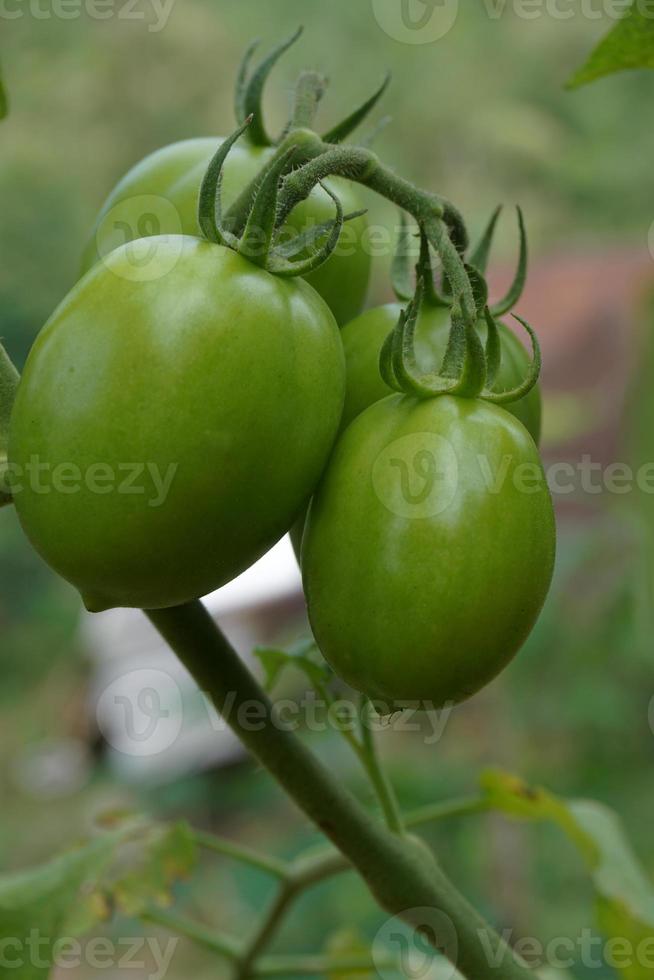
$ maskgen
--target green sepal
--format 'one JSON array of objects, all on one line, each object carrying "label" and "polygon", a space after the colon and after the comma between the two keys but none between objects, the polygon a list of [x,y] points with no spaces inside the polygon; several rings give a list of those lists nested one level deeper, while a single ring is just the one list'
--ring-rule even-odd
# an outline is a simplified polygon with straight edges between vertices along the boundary
[{"label": "green sepal", "polygon": [[534,330],[524,319],[512,313],[514,318],[521,324],[528,334],[531,342],[532,350],[532,359],[526,376],[523,382],[514,388],[503,392],[495,392],[485,388],[481,395],[484,399],[499,405],[509,404],[525,397],[536,385],[540,376],[542,364],[542,357],[539,343]]},{"label": "green sepal", "polygon": [[273,249],[266,267],[271,272],[283,277],[289,277],[306,276],[313,272],[326,262],[332,255],[338,243],[345,219],[341,202],[335,194],[324,184],[320,184],[324,191],[328,194],[335,204],[336,210],[336,216],[331,225],[331,231],[323,246],[319,248],[304,259],[294,261],[290,261],[277,255]]},{"label": "green sepal", "polygon": [[382,83],[373,95],[361,106],[346,118],[327,132],[322,138],[324,143],[338,144],[342,142],[357,129],[362,122],[366,119],[382,97],[389,85],[393,74],[389,70],[386,74]]},{"label": "green sepal", "polygon": [[488,389],[492,389],[498,375],[501,364],[502,352],[498,327],[496,322],[487,306],[484,308],[484,316],[487,327],[487,335],[485,351],[486,359],[486,385]]},{"label": "green sepal", "polygon": [[235,249],[238,245],[238,241],[233,234],[222,226],[222,185],[224,164],[233,146],[253,122],[253,117],[249,116],[234,133],[222,142],[210,163],[201,185],[198,204],[198,222],[201,232],[209,241]]},{"label": "green sepal", "polygon": [[[379,368],[382,379],[390,388],[398,392],[402,392],[402,387],[394,371],[393,360],[394,341],[397,328],[393,328],[388,335],[383,344],[380,353]],[[400,316],[400,325],[402,320],[407,314],[407,310],[402,310]]]},{"label": "green sepal", "polygon": [[520,243],[518,267],[513,281],[508,291],[503,299],[492,305],[491,312],[496,316],[501,316],[513,309],[521,297],[524,290],[527,274],[528,256],[527,237],[523,213],[519,205],[517,209]]},{"label": "green sepal", "polygon": [[260,45],[260,39],[255,39],[250,43],[241,60],[238,71],[235,92],[235,102],[234,106],[236,122],[239,125],[245,122],[248,114],[245,110],[245,96],[247,88],[250,65],[255,52]]},{"label": "green sepal", "polygon": [[280,180],[296,153],[296,148],[292,147],[276,160],[274,165],[266,173],[255,196],[253,203],[239,246],[239,251],[254,263],[264,268],[268,267],[275,231],[278,192]]},{"label": "green sepal", "polygon": [[484,275],[487,269],[489,256],[492,245],[497,224],[499,218],[503,207],[500,204],[493,213],[477,245],[472,252],[468,260],[469,264],[476,268]]},{"label": "green sepal", "polygon": [[253,145],[265,147],[273,145],[273,141],[267,134],[263,120],[262,109],[262,101],[265,85],[272,70],[283,55],[301,37],[304,28],[300,27],[293,35],[273,50],[260,64],[255,70],[250,79],[246,81],[249,64],[253,50],[249,51],[245,66],[245,73],[239,76],[240,95],[238,99],[239,112],[243,118],[254,115],[254,121],[248,132],[248,138]]},{"label": "green sepal", "polygon": [[8,449],[10,418],[20,378],[19,374],[1,343],[0,345],[0,507],[5,506],[12,503],[12,497],[6,481],[8,469]]},{"label": "green sepal", "polygon": [[393,116],[386,115],[379,120],[366,135],[358,141],[358,146],[370,149],[375,143],[383,131],[390,125],[393,120]]},{"label": "green sepal", "polygon": [[[293,236],[284,242],[279,242],[275,245],[274,254],[282,258],[291,259],[304,253],[333,229],[334,221],[330,220],[316,225],[299,234]],[[367,209],[362,209],[344,215],[344,223],[354,220],[367,214]]]}]

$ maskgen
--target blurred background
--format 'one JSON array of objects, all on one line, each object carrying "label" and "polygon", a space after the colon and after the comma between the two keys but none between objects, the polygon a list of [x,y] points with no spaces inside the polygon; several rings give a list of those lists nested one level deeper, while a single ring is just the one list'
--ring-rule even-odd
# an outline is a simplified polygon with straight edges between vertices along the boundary
[{"label": "blurred background", "polygon": [[[12,113],[0,129],[0,336],[19,366],[40,328],[76,278],[82,247],[104,197],[127,168],[161,144],[233,129],[232,88],[238,60],[251,37],[271,46],[303,22],[307,33],[276,71],[266,99],[270,120],[284,124],[293,79],[307,65],[328,73],[332,84],[321,114],[326,127],[374,90],[387,66],[395,75],[382,112],[394,117],[375,145],[382,157],[410,179],[457,202],[475,234],[497,203],[523,205],[530,235],[531,267],[528,290],[518,310],[536,326],[544,349],[545,459],[606,464],[648,459],[654,413],[650,405],[654,366],[649,344],[654,329],[653,128],[642,121],[654,95],[654,74],[641,71],[614,76],[571,94],[563,85],[611,22],[586,16],[521,18],[509,3],[498,17],[481,0],[465,3],[447,34],[430,44],[407,44],[383,30],[371,1],[173,0],[164,24],[150,3],[136,5],[131,17],[37,17],[30,13],[2,21],[1,54]],[[102,695],[130,670],[163,670],[182,701],[188,689],[136,615],[107,614],[90,623],[75,592],[38,562],[9,507],[0,512],[0,869],[13,870],[45,859],[86,832],[95,813],[126,806],[169,819],[181,818],[286,857],[314,842],[315,834],[266,776],[244,760],[235,744],[204,717],[145,757],[116,741]],[[517,661],[481,695],[455,710],[435,745],[419,733],[382,732],[379,742],[406,807],[474,791],[480,768],[498,764],[562,795],[597,797],[620,812],[640,858],[653,877],[654,712],[648,496],[610,493],[600,483],[557,496],[560,540],[556,582],[538,627]],[[428,834],[458,883],[482,910],[520,935],[574,936],[591,924],[591,892],[577,855],[556,831],[483,817],[437,827]],[[244,654],[257,643],[292,642],[306,631],[299,582],[288,545],[283,544],[247,579],[212,599],[212,607]],[[374,935],[381,918],[362,887],[347,875],[310,892],[280,938],[285,951],[323,948],[344,925],[363,936]],[[267,898],[267,880],[217,858],[207,861],[180,895],[187,912],[208,923],[238,929]],[[359,793],[367,793],[356,763],[334,733],[307,733],[315,748]],[[509,278],[517,249],[516,221],[507,207],[490,280],[498,292]],[[168,978],[215,978],[223,968],[212,956],[181,944]],[[369,303],[389,298],[388,259],[378,259]],[[302,679],[288,677],[286,694],[301,695]],[[371,201],[372,221],[384,211]]]}]

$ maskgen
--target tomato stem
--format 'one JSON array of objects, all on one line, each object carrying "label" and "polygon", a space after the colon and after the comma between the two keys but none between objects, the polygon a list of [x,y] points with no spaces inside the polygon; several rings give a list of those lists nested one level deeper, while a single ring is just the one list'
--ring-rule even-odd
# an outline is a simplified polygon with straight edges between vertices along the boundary
[{"label": "tomato stem", "polygon": [[[201,603],[195,602],[179,607],[147,613],[151,621],[214,703],[243,743],[273,775],[301,809],[319,827],[362,875],[380,905],[389,913],[416,925],[416,909],[427,907],[438,909],[452,921],[458,941],[457,969],[469,980],[527,980],[532,974],[506,943],[452,885],[435,861],[431,865],[415,842],[392,833],[375,821],[294,734],[277,722],[276,710]],[[264,709],[264,724],[255,726],[242,725],[242,706],[247,703],[258,702]]]}]

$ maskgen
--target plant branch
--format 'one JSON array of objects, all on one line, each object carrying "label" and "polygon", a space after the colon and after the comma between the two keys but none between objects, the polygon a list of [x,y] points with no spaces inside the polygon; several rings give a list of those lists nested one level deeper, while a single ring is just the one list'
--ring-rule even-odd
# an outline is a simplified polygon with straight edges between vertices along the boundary
[{"label": "plant branch", "polygon": [[374,737],[369,723],[372,708],[368,699],[362,699],[361,706],[361,712],[362,760],[379,800],[389,829],[396,834],[402,835],[404,831],[401,813],[393,787],[380,761]]},{"label": "plant branch", "polygon": [[251,866],[279,879],[284,879],[288,877],[290,866],[284,862],[260,853],[252,849],[205,832],[199,831],[193,831],[193,837],[197,845],[214,852]]},{"label": "plant branch", "polygon": [[210,951],[234,962],[243,954],[240,945],[232,938],[221,934],[177,914],[156,907],[152,907],[139,915],[142,921],[163,927],[173,933],[187,938],[196,944]]},{"label": "plant branch", "polygon": [[[199,601],[178,607],[148,612],[149,619],[173,649],[245,745],[270,772],[307,816],[317,825],[361,874],[379,904],[392,916],[399,916],[416,928],[421,928],[415,910],[426,907],[438,909],[450,919],[458,939],[457,969],[469,980],[525,980],[532,974],[501,937],[492,929],[450,882],[435,860],[430,863],[423,848],[409,838],[400,838],[372,820],[347,789],[342,786],[300,740],[280,723],[272,704]],[[265,720],[255,727],[240,724],[241,706],[254,700],[264,708]]]},{"label": "plant branch", "polygon": [[396,972],[398,967],[397,962],[390,957],[373,961],[370,956],[362,955],[338,956],[326,955],[299,956],[272,956],[262,959],[252,975],[256,977],[266,977],[281,976],[285,977],[310,975],[325,976],[354,973],[373,974],[381,967]]}]

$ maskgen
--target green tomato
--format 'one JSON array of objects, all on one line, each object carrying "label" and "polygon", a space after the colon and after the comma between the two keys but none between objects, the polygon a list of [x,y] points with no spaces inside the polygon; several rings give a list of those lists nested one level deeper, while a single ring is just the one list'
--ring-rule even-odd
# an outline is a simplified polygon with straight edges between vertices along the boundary
[{"label": "green tomato", "polygon": [[340,437],[311,504],[302,542],[303,579],[311,624],[318,644],[334,670],[352,686],[393,709],[401,701],[426,702],[436,707],[464,700],[485,686],[508,664],[529,635],[549,589],[555,553],[555,529],[552,504],[536,446],[524,426],[505,410],[483,401],[446,396],[423,400],[399,394],[382,399],[363,412]]},{"label": "green tomato", "polygon": [[[178,142],[154,152],[131,169],[120,181],[103,205],[82,258],[82,271],[86,271],[114,248],[134,239],[163,234],[199,235],[197,215],[199,189],[206,170],[221,141],[216,138],[197,138]],[[367,243],[367,218],[363,215],[347,223],[335,253],[307,279],[326,301],[339,323],[343,324],[359,314],[365,303],[370,278],[371,260]],[[225,208],[229,206],[268,162],[275,149],[236,144],[232,149],[224,167],[223,188]],[[298,232],[334,218],[334,203],[322,188],[317,188],[290,216],[288,228]],[[361,210],[361,201],[350,182],[337,179],[324,182],[338,196],[346,214]]]},{"label": "green tomato", "polygon": [[[374,402],[389,395],[391,391],[380,376],[379,359],[384,341],[397,323],[402,307],[395,303],[369,310],[347,325],[342,331],[347,367],[347,386],[343,422],[344,426]],[[448,309],[424,306],[417,326],[415,347],[418,364],[425,371],[439,370],[445,352],[451,323]],[[502,355],[501,364],[494,388],[497,392],[514,388],[525,378],[529,363],[528,355],[515,334],[501,322],[499,327]],[[522,422],[531,434],[535,442],[539,442],[541,427],[541,395],[537,385],[527,396],[507,406],[507,410]],[[485,342],[487,329],[485,321],[479,321],[479,333]]]},{"label": "green tomato", "polygon": [[318,481],[338,429],[344,396],[345,368],[339,330],[327,305],[307,282],[274,277],[228,249],[187,236],[143,239],[115,250],[78,283],[54,314],[35,343],[19,386],[10,432],[10,476],[18,514],[27,535],[47,562],[80,590],[91,610],[117,606],[161,608],[179,604],[218,588],[252,564],[286,532]]}]

